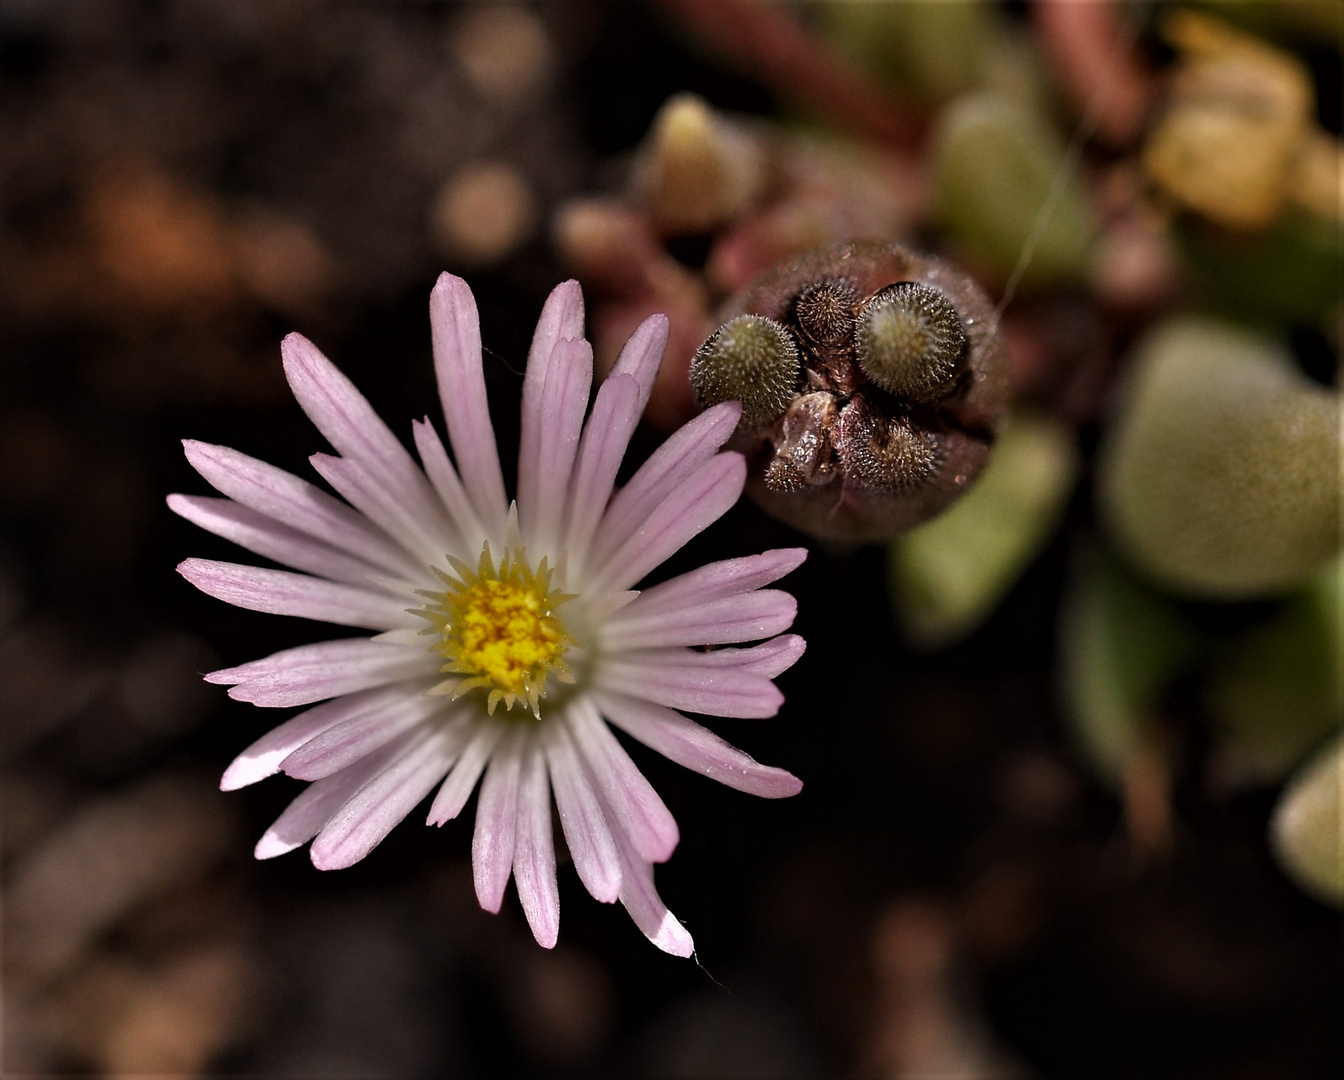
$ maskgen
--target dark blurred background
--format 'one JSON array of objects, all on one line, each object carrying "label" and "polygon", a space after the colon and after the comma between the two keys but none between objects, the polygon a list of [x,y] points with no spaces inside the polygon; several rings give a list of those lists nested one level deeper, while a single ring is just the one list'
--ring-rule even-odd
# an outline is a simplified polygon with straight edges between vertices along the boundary
[{"label": "dark blurred background", "polygon": [[[536,947],[511,895],[500,917],[477,909],[469,869],[470,817],[430,831],[413,815],[355,869],[320,874],[301,853],[257,864],[250,846],[300,787],[284,777],[227,796],[216,790],[221,769],[276,719],[200,682],[200,673],[313,639],[325,629],[229,608],[194,592],[172,569],[186,555],[233,559],[235,551],[168,514],[164,494],[206,490],[179,453],[181,437],[224,443],[303,474],[320,441],[284,387],[277,344],[298,328],[346,370],[398,432],[435,411],[426,298],[441,269],[466,275],[481,307],[488,381],[507,474],[516,439],[519,374],[544,295],[568,273],[548,241],[547,218],[564,199],[602,188],[670,94],[692,90],[720,108],[769,116],[780,106],[768,90],[698,50],[659,6],[590,0],[509,5],[297,0],[0,0],[0,765],[3,788],[5,1072],[439,1076],[727,1076],[916,1075],[891,1062],[924,1062],[933,1076],[1320,1078],[1344,1075],[1344,969],[1338,916],[1296,891],[1272,864],[1263,839],[1270,794],[1216,797],[1177,778],[1177,853],[1162,865],[1135,863],[1124,841],[1119,804],[1074,759],[1058,717],[1052,665],[1067,534],[1091,527],[1086,497],[991,621],[965,643],[930,657],[901,644],[883,588],[884,552],[817,550],[791,579],[809,652],[780,682],[789,700],[775,721],[718,723],[723,736],[806,781],[800,797],[760,802],[633,751],[681,824],[683,844],[657,877],[663,896],[696,937],[696,963],[657,953],[619,910],[594,903],[562,867],[563,930],[553,953]],[[745,502],[670,568],[800,541]],[[641,432],[634,461],[657,443]]]}]

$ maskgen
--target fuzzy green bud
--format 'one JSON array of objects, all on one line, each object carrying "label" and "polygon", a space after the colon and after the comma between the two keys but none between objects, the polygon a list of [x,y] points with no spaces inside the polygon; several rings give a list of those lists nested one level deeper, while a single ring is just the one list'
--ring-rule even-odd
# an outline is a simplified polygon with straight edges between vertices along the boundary
[{"label": "fuzzy green bud", "polygon": [[921,282],[900,282],[882,289],[865,304],[855,324],[855,345],[860,366],[871,381],[890,393],[917,401],[931,401],[945,396],[963,367],[968,340],[956,310],[940,291]]},{"label": "fuzzy green bud", "polygon": [[801,363],[798,349],[790,332],[777,321],[758,315],[741,315],[726,322],[700,346],[691,362],[690,380],[700,406],[707,408],[725,401],[736,400],[742,403],[741,431],[755,430],[771,424],[781,416],[795,396]]}]

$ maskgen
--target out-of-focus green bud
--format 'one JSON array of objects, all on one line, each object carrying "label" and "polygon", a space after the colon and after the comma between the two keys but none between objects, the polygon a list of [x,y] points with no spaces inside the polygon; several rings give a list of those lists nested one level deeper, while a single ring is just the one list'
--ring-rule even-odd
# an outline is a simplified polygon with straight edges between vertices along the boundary
[{"label": "out-of-focus green bud", "polygon": [[1221,599],[1249,598],[1282,592],[1321,566],[1340,547],[1341,437],[1340,395],[1306,379],[1284,350],[1266,338],[1219,321],[1185,317],[1162,324],[1137,347],[1128,393],[1100,457],[1099,498],[1110,532],[1134,564],[1159,581],[1183,593]]},{"label": "out-of-focus green bud", "polygon": [[667,235],[706,233],[725,224],[757,204],[768,180],[767,143],[761,132],[740,120],[715,111],[703,99],[691,94],[678,94],[667,101],[659,111],[637,156],[634,169],[636,183],[659,229]]},{"label": "out-of-focus green bud", "polygon": [[1254,237],[1217,236],[1191,226],[1176,230],[1183,257],[1201,301],[1236,318],[1283,323],[1313,323],[1321,319],[1340,298],[1340,283],[1344,278],[1344,237],[1337,224],[1318,218],[1300,214],[1289,216],[1269,230]]},{"label": "out-of-focus green bud", "polygon": [[1289,875],[1304,891],[1329,904],[1344,907],[1344,740],[1344,736],[1334,740],[1294,776],[1284,791],[1271,819],[1270,833],[1273,846],[1280,862]]},{"label": "out-of-focus green bud", "polygon": [[938,122],[934,153],[935,198],[942,223],[989,267],[1006,277],[1015,267],[1044,207],[1051,198],[1056,200],[1037,239],[1022,282],[1039,286],[1082,274],[1095,225],[1084,188],[1076,176],[1066,176],[1061,191],[1054,191],[1064,165],[1064,144],[1047,120],[1023,103],[998,93],[984,92],[959,99],[946,109]]},{"label": "out-of-focus green bud", "polygon": [[1140,751],[1151,727],[1154,711],[1170,682],[1192,659],[1200,642],[1171,603],[1129,577],[1111,561],[1097,554],[1081,565],[1071,581],[1061,615],[1060,654],[1063,698],[1081,750],[1103,778],[1120,783],[1132,756]]},{"label": "out-of-focus green bud", "polygon": [[925,98],[941,100],[975,86],[991,51],[999,26],[992,6],[983,0],[960,0],[949,2],[894,3],[889,0],[844,0],[820,4],[820,26],[830,41],[859,64],[898,87]]},{"label": "out-of-focus green bud", "polygon": [[1231,766],[1240,776],[1255,780],[1278,780],[1344,719],[1344,563],[1338,559],[1289,600],[1270,622],[1245,632],[1228,643],[1215,660],[1206,689],[1206,704],[1211,715],[1222,728]]},{"label": "out-of-focus green bud", "polygon": [[898,613],[908,638],[925,647],[942,647],[974,631],[990,615],[1054,530],[1077,475],[1078,457],[1071,430],[1057,421],[1023,415],[1009,421],[977,485],[944,513],[895,540],[889,550],[889,574]]}]

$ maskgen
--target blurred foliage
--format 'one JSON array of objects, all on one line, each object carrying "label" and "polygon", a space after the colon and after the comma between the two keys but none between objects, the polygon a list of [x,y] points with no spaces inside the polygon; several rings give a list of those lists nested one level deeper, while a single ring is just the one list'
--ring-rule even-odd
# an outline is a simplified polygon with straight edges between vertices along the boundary
[{"label": "blurred foliage", "polygon": [[1284,867],[1303,889],[1325,902],[1344,907],[1344,735],[1330,743],[1291,779],[1274,811],[1271,828],[1277,854]]},{"label": "blurred foliage", "polygon": [[1182,222],[1175,231],[1196,299],[1218,312],[1234,318],[1275,323],[1319,324],[1344,297],[1344,235],[1337,225],[1303,214],[1293,214],[1256,237],[1221,235],[1194,222]]},{"label": "blurred foliage", "polygon": [[924,648],[945,647],[977,629],[990,615],[1055,530],[1077,475],[1079,461],[1072,431],[1061,422],[1046,416],[1022,414],[1013,417],[998,439],[989,464],[972,489],[946,512],[896,539],[889,548],[888,569],[896,611],[907,637]]},{"label": "blurred foliage", "polygon": [[936,102],[980,85],[1003,32],[997,8],[983,0],[948,3],[891,3],[886,0],[860,0],[819,5],[820,24],[827,37],[841,48],[844,53],[897,87]]},{"label": "blurred foliage", "polygon": [[[1065,168],[1065,144],[1049,121],[1022,102],[995,92],[980,92],[959,99],[947,107],[938,122],[931,166],[939,218],[956,243],[964,247],[973,262],[985,265],[1000,280],[1013,272],[1030,238],[1034,242],[1022,284],[1040,287],[1079,277],[1084,269],[1095,226],[1086,190],[1077,174]],[[1051,207],[1041,221],[1045,206]]]},{"label": "blurred foliage", "polygon": [[1105,554],[1091,552],[1075,569],[1060,621],[1059,658],[1062,691],[1079,747],[1102,777],[1116,783],[1156,722],[1159,705],[1172,681],[1196,655],[1202,641],[1171,602],[1129,575]]},{"label": "blurred foliage", "polygon": [[1338,394],[1306,379],[1285,349],[1270,339],[1228,323],[1180,316],[1155,327],[1136,347],[1129,363],[1129,387],[1101,454],[1098,496],[1113,539],[1136,566],[1178,592],[1214,598],[1235,599],[1272,595],[1294,585],[1337,551],[1340,543],[1340,406]]},{"label": "blurred foliage", "polygon": [[1344,562],[1337,561],[1291,596],[1268,622],[1243,632],[1218,646],[1204,695],[1209,713],[1218,725],[1238,767],[1257,779],[1278,780],[1344,720],[1344,593]]}]

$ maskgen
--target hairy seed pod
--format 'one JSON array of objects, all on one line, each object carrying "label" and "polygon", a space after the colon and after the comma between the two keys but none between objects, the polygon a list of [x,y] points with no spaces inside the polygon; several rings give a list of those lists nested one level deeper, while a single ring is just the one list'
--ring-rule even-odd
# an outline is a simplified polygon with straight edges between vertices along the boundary
[{"label": "hairy seed pod", "polygon": [[753,412],[755,426],[740,425],[732,445],[750,458],[748,493],[770,514],[816,537],[841,541],[882,542],[938,513],[967,489],[984,464],[1007,407],[1006,355],[989,300],[970,277],[941,260],[889,242],[867,241],[823,248],[776,266],[730,300],[722,313],[725,323],[697,352],[691,377],[703,406],[712,402],[703,386],[733,384],[714,401],[745,393],[743,368],[720,343],[723,333],[746,317],[758,319],[794,344],[798,363],[787,381],[787,393]]},{"label": "hairy seed pod", "polygon": [[864,304],[855,323],[855,350],[860,366],[869,379],[892,394],[923,402],[944,398],[962,369],[967,342],[957,311],[939,289],[914,281],[897,283],[881,290]]},{"label": "hairy seed pod", "polygon": [[691,362],[690,379],[698,401],[703,409],[725,401],[736,400],[743,404],[739,431],[755,431],[779,419],[795,396],[801,364],[799,352],[792,333],[775,320],[757,315],[741,315],[723,324],[699,348]]},{"label": "hairy seed pod", "polygon": [[799,295],[795,304],[795,314],[800,330],[810,343],[820,346],[847,346],[855,324],[854,312],[858,301],[858,295],[854,283],[843,278],[820,282],[806,289]]},{"label": "hairy seed pod", "polygon": [[916,486],[928,478],[936,466],[938,454],[936,441],[932,433],[913,424],[908,416],[884,415],[864,398],[856,396],[840,411],[836,447],[840,462],[850,482],[875,491],[892,493]]}]

